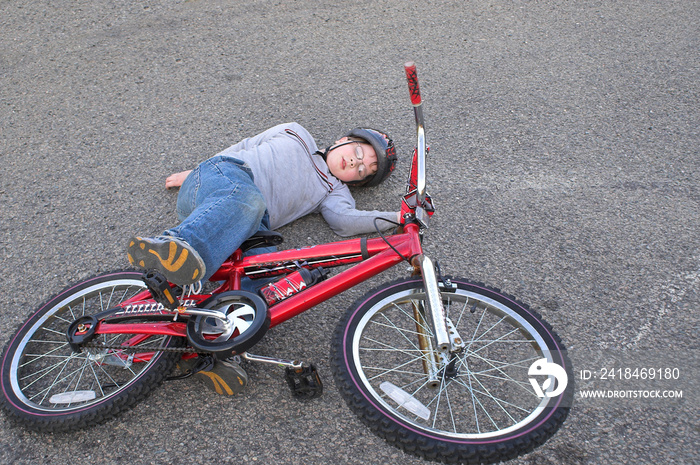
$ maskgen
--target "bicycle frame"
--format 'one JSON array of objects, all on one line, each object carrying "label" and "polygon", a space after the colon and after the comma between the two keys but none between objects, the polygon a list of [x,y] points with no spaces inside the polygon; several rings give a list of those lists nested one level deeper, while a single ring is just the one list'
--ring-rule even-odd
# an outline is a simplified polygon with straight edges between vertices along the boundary
[{"label": "bicycle frame", "polygon": [[[406,260],[414,267],[414,273],[422,275],[427,296],[426,315],[435,335],[436,349],[445,354],[454,348],[448,332],[445,314],[433,262],[423,252],[421,241],[422,233],[434,209],[430,198],[426,191],[426,146],[420,93],[414,63],[406,63],[405,68],[415,114],[417,133],[417,143],[414,151],[407,192],[402,200],[401,217],[401,233],[377,238],[359,238],[276,252],[244,257],[241,250],[236,251],[209,280],[223,283],[210,294],[189,296],[191,304],[195,306],[209,297],[226,291],[241,290],[243,277],[258,279],[285,275],[296,270],[300,265],[310,269],[321,267],[327,269],[352,265],[351,267],[269,307],[270,327],[277,325]],[[99,322],[95,334],[121,333],[186,336],[185,323],[168,322],[131,323],[113,323]],[[122,303],[122,307],[148,300],[145,293]],[[177,310],[186,314],[188,307],[184,306]]]},{"label": "bicycle frame", "polygon": [[[353,239],[241,258],[240,249],[212,276],[211,281],[222,281],[221,285],[210,294],[192,295],[187,298],[190,303],[196,305],[213,295],[232,290],[241,290],[241,279],[245,277],[257,279],[284,275],[296,269],[295,263],[302,263],[310,269],[322,266],[326,269],[354,265],[349,268],[270,307],[270,327],[275,326],[406,260],[422,255],[419,226],[409,223],[402,234],[391,235],[384,238]],[[114,334],[121,333],[181,336],[186,336],[185,323],[165,321],[144,323],[113,323],[99,322],[95,334]],[[121,307],[152,301],[150,293],[146,291],[122,303]]]},{"label": "bicycle frame", "polygon": [[[276,304],[270,307],[271,327],[283,322],[336,295],[392,267],[404,260],[422,254],[418,227],[414,225],[407,225],[404,233],[386,237],[386,243],[382,238],[366,239],[355,239],[253,256],[225,263],[218,272],[213,275],[212,280],[227,280],[216,292],[240,289],[241,277],[267,277],[285,274],[295,269],[294,263],[302,263],[311,268],[319,267],[332,268],[354,264],[354,266]],[[401,255],[391,249],[387,242],[393,246]]]}]

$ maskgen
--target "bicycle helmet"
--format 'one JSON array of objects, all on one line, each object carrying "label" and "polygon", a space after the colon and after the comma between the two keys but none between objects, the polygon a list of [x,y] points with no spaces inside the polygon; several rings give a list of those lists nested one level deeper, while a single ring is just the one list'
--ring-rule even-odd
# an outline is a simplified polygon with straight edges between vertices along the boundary
[{"label": "bicycle helmet", "polygon": [[378,165],[376,173],[361,181],[354,181],[346,184],[356,186],[374,187],[384,181],[391,173],[395,167],[397,159],[396,150],[393,142],[388,135],[375,129],[358,127],[347,133],[346,137],[364,140],[373,147],[377,156]]}]

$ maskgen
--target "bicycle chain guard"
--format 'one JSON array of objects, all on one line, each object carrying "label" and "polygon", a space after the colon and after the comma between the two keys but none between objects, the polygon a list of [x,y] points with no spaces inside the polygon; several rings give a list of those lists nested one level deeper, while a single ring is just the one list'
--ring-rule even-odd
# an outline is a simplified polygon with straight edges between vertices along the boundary
[{"label": "bicycle chain guard", "polygon": [[258,342],[268,330],[270,325],[270,317],[267,306],[264,300],[255,294],[245,291],[231,291],[218,294],[202,303],[201,308],[223,310],[227,316],[227,324],[233,327],[230,337],[222,339],[221,334],[225,323],[213,317],[200,315],[190,317],[187,324],[187,338],[191,346],[200,351],[213,353],[218,359],[225,359],[244,352]]}]

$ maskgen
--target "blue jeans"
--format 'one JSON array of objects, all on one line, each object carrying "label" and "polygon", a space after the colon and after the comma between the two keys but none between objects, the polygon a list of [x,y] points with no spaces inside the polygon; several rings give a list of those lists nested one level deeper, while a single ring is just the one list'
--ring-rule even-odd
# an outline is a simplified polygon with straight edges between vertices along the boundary
[{"label": "blue jeans", "polygon": [[[260,229],[269,230],[269,220],[263,195],[253,182],[253,175],[249,168],[240,160],[229,156],[218,155],[207,160],[191,172],[181,186],[177,201],[177,212],[181,222],[177,227],[167,230],[164,234],[181,238],[193,247],[200,255],[206,265],[206,273],[203,279],[207,279],[218,270],[222,263],[246,240]],[[255,249],[255,253],[270,252],[270,248]]]}]

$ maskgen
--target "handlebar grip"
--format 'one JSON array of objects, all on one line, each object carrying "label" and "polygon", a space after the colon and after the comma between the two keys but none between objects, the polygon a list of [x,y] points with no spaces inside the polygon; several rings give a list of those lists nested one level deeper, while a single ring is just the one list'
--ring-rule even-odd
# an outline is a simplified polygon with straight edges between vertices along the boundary
[{"label": "handlebar grip", "polygon": [[422,101],[419,86],[416,67],[415,62],[411,61],[405,63],[404,66],[408,83],[409,90],[412,104],[415,106],[421,105]]}]

